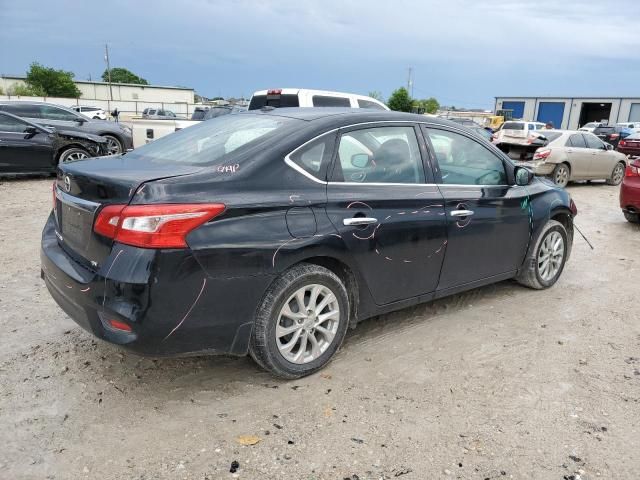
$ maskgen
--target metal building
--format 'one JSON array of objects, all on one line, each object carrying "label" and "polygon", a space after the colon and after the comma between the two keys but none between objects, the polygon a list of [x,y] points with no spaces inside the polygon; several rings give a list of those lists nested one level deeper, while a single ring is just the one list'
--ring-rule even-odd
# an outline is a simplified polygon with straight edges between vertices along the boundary
[{"label": "metal building", "polygon": [[612,124],[620,122],[640,122],[640,97],[495,97],[495,109],[513,109],[513,118],[544,122],[553,122],[555,128],[568,129],[576,129],[589,122],[600,121]]}]

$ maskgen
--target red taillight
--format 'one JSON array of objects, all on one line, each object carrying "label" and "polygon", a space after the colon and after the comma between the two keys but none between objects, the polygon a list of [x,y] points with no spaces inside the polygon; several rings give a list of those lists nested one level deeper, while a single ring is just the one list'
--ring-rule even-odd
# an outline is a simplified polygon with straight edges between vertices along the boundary
[{"label": "red taillight", "polygon": [[626,141],[623,139],[621,139],[619,143],[619,146],[624,146],[626,145]]},{"label": "red taillight", "polygon": [[124,322],[114,319],[109,319],[108,322],[109,326],[113,328],[114,329],[129,332],[133,331],[132,330],[131,326],[127,324]]},{"label": "red taillight", "polygon": [[546,149],[544,150],[540,150],[536,151],[533,157],[533,160],[543,160],[547,159],[550,155],[551,154],[551,150]]},{"label": "red taillight", "polygon": [[628,177],[640,177],[640,163],[636,162],[632,164],[627,166],[625,172],[625,176]]},{"label": "red taillight", "polygon": [[610,139],[613,140],[617,139],[620,135],[616,133],[612,133],[611,135],[610,133]]},{"label": "red taillight", "polygon": [[577,207],[573,200],[574,199],[570,199],[570,203],[569,208],[574,217],[575,216],[576,216],[578,212]]},{"label": "red taillight", "polygon": [[282,93],[282,89],[270,89],[267,91],[267,95],[279,95]]},{"label": "red taillight", "polygon": [[94,225],[95,232],[121,243],[146,248],[187,248],[186,236],[194,229],[221,214],[226,209],[224,204],[161,204],[159,205],[110,205],[105,207],[99,212]]}]

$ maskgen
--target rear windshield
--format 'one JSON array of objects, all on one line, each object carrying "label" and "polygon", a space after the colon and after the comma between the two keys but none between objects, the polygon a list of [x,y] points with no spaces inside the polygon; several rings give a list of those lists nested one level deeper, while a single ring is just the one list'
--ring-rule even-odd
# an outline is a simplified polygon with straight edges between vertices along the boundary
[{"label": "rear windshield", "polygon": [[270,106],[276,108],[295,107],[299,107],[298,94],[276,94],[274,95],[254,95],[251,99],[248,110],[255,110],[260,109],[265,106]]},{"label": "rear windshield", "polygon": [[626,137],[626,140],[640,140],[640,133],[635,133]]},{"label": "rear windshield", "polygon": [[539,134],[542,135],[550,142],[551,142],[559,138],[562,134],[563,133],[557,132],[543,132]]},{"label": "rear windshield", "polygon": [[594,131],[594,133],[612,133],[616,131],[616,128],[611,126],[609,127],[597,127]]},{"label": "rear windshield", "polygon": [[139,156],[164,164],[175,164],[208,165],[219,164],[228,158],[229,154],[238,150],[244,150],[261,143],[272,136],[286,124],[297,121],[291,118],[256,115],[241,114],[236,115],[225,115],[179,131],[138,148],[126,156]]},{"label": "rear windshield", "polygon": [[523,130],[525,129],[525,125],[524,123],[514,122],[505,122],[502,128],[504,130]]}]

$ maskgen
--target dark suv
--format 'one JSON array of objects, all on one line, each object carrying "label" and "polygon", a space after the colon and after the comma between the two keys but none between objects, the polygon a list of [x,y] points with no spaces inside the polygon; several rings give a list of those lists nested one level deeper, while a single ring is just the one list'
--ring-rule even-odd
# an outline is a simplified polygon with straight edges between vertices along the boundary
[{"label": "dark suv", "polygon": [[5,111],[32,122],[49,127],[53,127],[58,130],[73,131],[102,136],[107,142],[108,155],[119,154],[133,148],[133,142],[131,128],[117,123],[91,119],[67,107],[41,102],[6,101],[0,103],[0,111]]},{"label": "dark suv", "polygon": [[601,126],[594,129],[593,134],[595,135],[603,141],[610,144],[615,148],[617,148],[619,141],[629,135],[632,131],[627,128],[622,126]]}]

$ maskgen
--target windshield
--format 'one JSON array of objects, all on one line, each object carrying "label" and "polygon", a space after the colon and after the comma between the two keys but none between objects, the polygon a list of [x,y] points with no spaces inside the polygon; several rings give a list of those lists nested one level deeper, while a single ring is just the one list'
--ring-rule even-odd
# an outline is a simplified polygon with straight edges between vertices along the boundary
[{"label": "windshield", "polygon": [[273,135],[286,124],[297,121],[289,118],[258,115],[241,114],[222,116],[179,131],[136,149],[127,155],[144,157],[156,162],[166,164],[186,164],[207,165],[219,163],[225,156],[237,150],[257,144]]},{"label": "windshield", "polygon": [[505,130],[524,130],[524,123],[512,122],[505,122],[502,129]]}]

